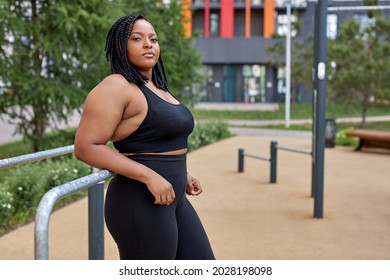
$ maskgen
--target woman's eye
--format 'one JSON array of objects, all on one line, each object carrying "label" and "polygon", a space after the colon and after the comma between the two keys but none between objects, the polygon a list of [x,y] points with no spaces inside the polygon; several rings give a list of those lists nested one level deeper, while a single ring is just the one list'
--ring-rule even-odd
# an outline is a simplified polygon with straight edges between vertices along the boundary
[{"label": "woman's eye", "polygon": [[158,40],[157,38],[152,38],[151,41],[155,43],[159,41]]}]

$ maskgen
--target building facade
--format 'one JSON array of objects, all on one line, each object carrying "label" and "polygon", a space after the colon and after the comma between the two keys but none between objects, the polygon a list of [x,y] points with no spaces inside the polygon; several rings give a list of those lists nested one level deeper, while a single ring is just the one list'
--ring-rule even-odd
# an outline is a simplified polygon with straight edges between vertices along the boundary
[{"label": "building facade", "polygon": [[[275,43],[274,34],[286,36],[288,20],[285,0],[182,0],[183,13],[187,19],[184,23],[187,36],[197,35],[195,41],[195,46],[203,55],[204,74],[206,78],[203,84],[195,86],[193,90],[200,94],[200,101],[213,102],[242,102],[261,103],[284,102],[285,92],[285,80],[284,69],[277,69],[269,64],[267,60],[267,48]],[[290,0],[292,10],[291,21],[301,20],[302,28],[298,31],[292,30],[292,36],[298,36],[298,40],[305,40],[313,31],[315,6],[318,0]],[[368,20],[365,11],[339,11],[328,12],[327,29],[328,38],[336,38],[339,26],[348,18],[353,17],[364,25]],[[364,1],[338,0],[328,0],[328,5],[333,7],[362,6]],[[301,86],[296,101],[310,102],[312,94]],[[390,5],[390,1],[379,1],[379,5]],[[389,9],[383,12],[390,18]]]}]

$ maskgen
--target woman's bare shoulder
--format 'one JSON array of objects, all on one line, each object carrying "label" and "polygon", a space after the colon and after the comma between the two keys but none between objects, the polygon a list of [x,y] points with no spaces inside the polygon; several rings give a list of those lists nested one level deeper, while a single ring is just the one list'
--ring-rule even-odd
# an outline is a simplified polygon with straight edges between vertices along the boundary
[{"label": "woman's bare shoulder", "polygon": [[125,77],[119,74],[112,74],[107,76],[102,80],[101,84],[102,83],[115,83],[119,85],[129,84]]},{"label": "woman's bare shoulder", "polygon": [[108,97],[111,98],[115,97],[122,98],[131,98],[132,95],[131,92],[140,90],[134,83],[129,83],[122,75],[118,74],[111,74],[103,79],[96,87],[92,89],[89,95],[95,96],[96,95],[102,98]]}]

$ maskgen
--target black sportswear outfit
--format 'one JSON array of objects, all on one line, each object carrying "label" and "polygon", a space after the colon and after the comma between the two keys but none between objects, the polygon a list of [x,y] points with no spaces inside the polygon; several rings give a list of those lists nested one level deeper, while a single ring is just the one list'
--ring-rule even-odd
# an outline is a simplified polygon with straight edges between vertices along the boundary
[{"label": "black sportswear outfit", "polygon": [[176,195],[175,199],[169,206],[154,204],[155,199],[144,183],[129,178],[118,174],[111,180],[107,192],[105,204],[105,218],[107,227],[119,249],[120,259],[157,260],[180,260],[200,260],[215,259],[211,246],[200,220],[186,196],[187,177],[186,154],[176,155],[141,154],[139,153],[163,152],[187,148],[187,136],[192,132],[194,125],[194,120],[189,110],[181,103],[177,105],[165,101],[145,86],[141,84],[140,88],[146,98],[148,106],[147,115],[137,130],[124,139],[113,143],[120,153],[138,153],[128,157],[154,170],[172,184]]}]

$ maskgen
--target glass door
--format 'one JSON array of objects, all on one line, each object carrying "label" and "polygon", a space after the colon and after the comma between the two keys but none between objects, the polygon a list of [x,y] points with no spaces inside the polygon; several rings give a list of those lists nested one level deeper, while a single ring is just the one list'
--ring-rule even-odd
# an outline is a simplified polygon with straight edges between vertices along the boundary
[{"label": "glass door", "polygon": [[224,101],[227,102],[234,102],[235,100],[235,92],[236,74],[235,67],[233,66],[227,65],[229,66],[224,66],[223,70],[224,74],[224,86],[223,90],[224,94]]}]

